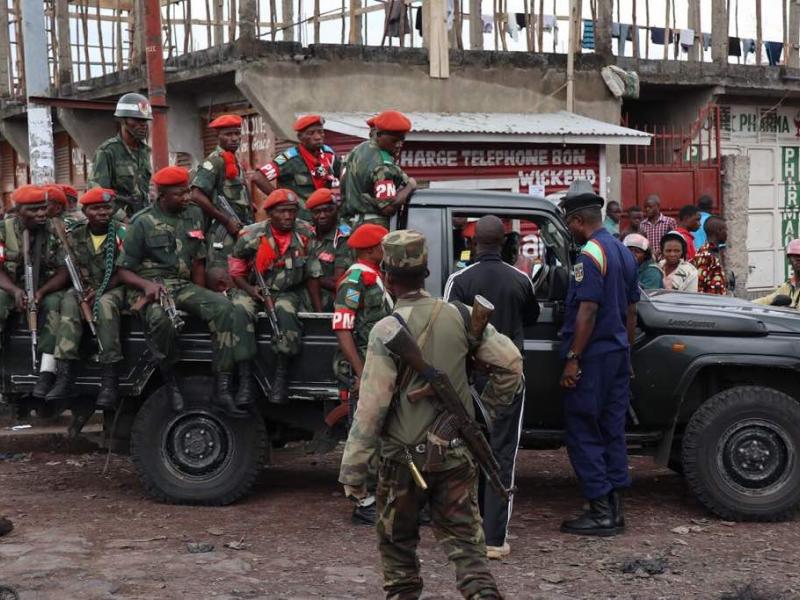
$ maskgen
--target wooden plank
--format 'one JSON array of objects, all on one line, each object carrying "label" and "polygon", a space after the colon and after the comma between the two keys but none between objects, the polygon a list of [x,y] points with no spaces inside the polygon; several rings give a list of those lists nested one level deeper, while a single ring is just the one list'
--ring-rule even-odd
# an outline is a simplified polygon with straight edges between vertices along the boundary
[{"label": "wooden plank", "polygon": [[712,60],[716,63],[723,65],[728,63],[728,43],[729,31],[728,14],[725,0],[712,0]]},{"label": "wooden plank", "polygon": [[484,48],[483,33],[483,25],[481,15],[481,0],[470,0],[469,7],[469,20],[470,42],[470,49],[475,50],[481,50]]},{"label": "wooden plank", "polygon": [[789,26],[788,45],[786,57],[786,67],[795,69],[800,68],[800,55],[799,51],[800,33],[800,4],[795,0],[791,0],[789,8]]},{"label": "wooden plank", "polygon": [[[360,45],[363,43],[362,32],[362,21],[361,16],[362,0],[350,0],[349,27],[349,39],[348,43],[352,45]],[[382,11],[384,6],[379,6]]]},{"label": "wooden plank", "polygon": [[595,53],[603,57],[606,61],[610,61],[613,56],[612,49],[612,38],[613,0],[598,0],[597,5],[597,11],[595,25]]},{"label": "wooden plank", "polygon": [[429,0],[429,30],[430,34],[429,49],[429,73],[431,78],[449,78],[449,53],[447,29],[447,0]]},{"label": "wooden plank", "polygon": [[55,5],[56,34],[57,38],[57,80],[59,86],[64,86],[72,83],[72,59],[71,55],[69,19],[68,10],[68,4],[67,0],[56,0]]},{"label": "wooden plank", "polygon": [[9,16],[8,2],[4,0],[0,2],[0,97],[7,97],[11,95],[11,83],[9,78],[10,68]]},{"label": "wooden plank", "polygon": [[688,59],[691,61],[697,61],[701,60],[702,54],[702,30],[701,21],[700,0],[689,0],[688,7],[688,28],[694,30],[695,36],[693,44],[688,53]]},{"label": "wooden plank", "polygon": [[763,31],[762,30],[762,9],[761,0],[755,0],[756,20],[757,35],[756,42],[756,64],[761,66],[762,62]]},{"label": "wooden plank", "polygon": [[295,19],[294,14],[294,4],[293,0],[283,0],[282,7],[281,19],[286,25],[284,26],[282,39],[285,41],[295,41],[295,28],[293,25]]}]

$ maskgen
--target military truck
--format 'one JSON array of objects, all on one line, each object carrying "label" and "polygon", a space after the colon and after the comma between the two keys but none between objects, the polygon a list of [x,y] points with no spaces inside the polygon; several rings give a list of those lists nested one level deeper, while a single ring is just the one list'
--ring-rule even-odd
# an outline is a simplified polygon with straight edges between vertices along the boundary
[{"label": "military truck", "polygon": [[[658,462],[682,473],[699,500],[712,512],[728,520],[776,521],[791,517],[800,503],[800,317],[795,310],[760,306],[735,298],[663,292],[644,295],[638,307],[638,327],[632,357],[631,407],[626,429],[631,453],[652,455]],[[345,436],[346,426],[332,370],[332,358],[336,344],[328,314],[301,314],[304,326],[303,351],[291,368],[290,404],[270,403],[270,383],[274,370],[268,319],[260,318],[257,325],[258,355],[255,374],[262,393],[256,418],[232,419],[214,412],[209,405],[212,392],[210,339],[205,325],[189,317],[180,338],[180,381],[188,405],[179,415],[172,411],[151,362],[138,320],[128,316],[123,323],[124,367],[120,386],[125,399],[117,412],[104,415],[108,442],[129,449],[145,490],[158,501],[223,506],[247,494],[262,467],[268,443],[274,446],[305,439],[316,450],[330,449]],[[522,444],[526,448],[557,448],[563,444],[563,426],[559,332],[572,265],[577,253],[559,209],[547,200],[509,193],[423,190],[416,193],[396,226],[418,229],[428,238],[430,252],[427,291],[439,296],[459,257],[454,223],[486,214],[497,214],[518,231],[516,253],[536,260],[532,275],[541,309],[537,324],[527,329],[524,346],[527,393]],[[29,334],[22,322],[8,328],[1,364],[3,397],[23,411],[38,408],[29,395],[36,378],[30,369]],[[91,414],[100,379],[98,366],[88,359],[77,381],[82,396],[68,407],[78,416]],[[85,335],[86,355],[92,355],[91,337]]]}]

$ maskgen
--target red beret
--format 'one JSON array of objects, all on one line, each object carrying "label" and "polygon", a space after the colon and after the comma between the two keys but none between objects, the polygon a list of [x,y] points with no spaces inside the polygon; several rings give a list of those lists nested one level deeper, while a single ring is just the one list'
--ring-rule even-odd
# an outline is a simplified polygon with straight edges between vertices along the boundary
[{"label": "red beret", "polygon": [[16,189],[12,194],[11,199],[15,205],[33,205],[46,203],[46,191],[43,187],[27,184]]},{"label": "red beret", "polygon": [[283,204],[288,204],[299,205],[299,201],[297,196],[293,191],[283,188],[279,188],[270,193],[264,203],[262,208],[266,211]]},{"label": "red beret", "polygon": [[375,118],[374,116],[366,120],[366,124],[371,128],[375,127]]},{"label": "red beret", "polygon": [[347,243],[348,247],[355,249],[361,249],[370,248],[379,245],[384,237],[390,232],[380,225],[367,223],[360,226],[349,237]]},{"label": "red beret", "polygon": [[321,188],[314,191],[307,199],[305,203],[306,209],[310,210],[317,207],[327,204],[334,204],[334,197],[332,191],[328,188]]},{"label": "red beret", "polygon": [[97,204],[108,204],[112,203],[117,193],[113,190],[99,187],[95,187],[84,193],[78,202],[83,206]]},{"label": "red beret", "polygon": [[72,186],[68,184],[57,184],[62,190],[67,197],[72,197],[77,199],[79,194],[76,189]]},{"label": "red beret", "polygon": [[183,167],[175,166],[169,166],[161,169],[152,176],[152,182],[159,186],[172,186],[185,185],[189,183],[189,175],[188,170]]},{"label": "red beret", "polygon": [[324,123],[324,118],[320,115],[305,115],[298,118],[295,122],[293,126],[294,130],[298,132],[302,131],[309,127],[316,125],[322,126]]},{"label": "red beret", "polygon": [[242,117],[238,115],[232,115],[221,115],[209,123],[208,127],[213,129],[236,128],[241,128],[242,124]]},{"label": "red beret", "polygon": [[390,110],[382,112],[374,117],[373,122],[375,127],[380,131],[396,132],[401,133],[406,133],[411,130],[412,126],[411,121],[404,115],[398,111]]},{"label": "red beret", "polygon": [[65,194],[61,186],[56,184],[50,184],[43,186],[45,192],[47,201],[54,201],[58,202],[64,206],[68,205],[67,204],[67,199]]},{"label": "red beret", "polygon": [[470,239],[474,237],[475,233],[476,225],[477,221],[471,221],[466,224],[462,230],[463,237]]}]

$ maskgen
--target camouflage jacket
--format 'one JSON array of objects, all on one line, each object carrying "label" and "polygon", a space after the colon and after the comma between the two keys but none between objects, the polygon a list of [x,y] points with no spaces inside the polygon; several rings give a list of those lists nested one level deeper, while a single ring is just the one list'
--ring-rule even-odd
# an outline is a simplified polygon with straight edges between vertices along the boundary
[{"label": "camouflage jacket", "polygon": [[335,331],[351,331],[357,348],[363,359],[366,352],[370,332],[376,323],[391,313],[393,303],[385,289],[378,266],[359,261],[350,266],[338,285],[334,306],[334,314],[331,328]]},{"label": "camouflage jacket", "polygon": [[[129,148],[119,134],[102,143],[98,148],[94,156],[92,173],[88,183],[88,188],[101,187],[115,190],[118,195],[131,197],[144,206],[148,205],[150,180],[152,175],[151,158],[151,148],[142,142],[136,150]],[[130,206],[117,200],[116,208],[124,210],[125,214],[130,217],[134,211]]]},{"label": "camouflage jacket", "polygon": [[[24,283],[24,269],[22,223],[17,216],[7,216],[4,220],[0,221],[0,266],[18,286]],[[61,262],[60,251],[60,245],[51,221],[49,219],[45,228],[30,232],[31,260],[34,260],[36,245],[41,242],[41,258],[38,267],[34,264],[34,276],[38,271],[38,280],[34,281],[35,287],[39,288],[54,275]]]},{"label": "camouflage jacket", "polygon": [[289,245],[285,252],[281,253],[272,232],[270,221],[262,221],[243,228],[235,245],[229,264],[231,276],[242,276],[247,274],[252,267],[262,241],[270,246],[274,259],[271,266],[264,274],[265,282],[273,294],[290,291],[304,283],[307,279],[321,277],[321,268],[318,261],[309,256],[309,250],[313,233],[304,222],[296,222]]},{"label": "camouflage jacket", "polygon": [[203,229],[203,214],[200,208],[190,204],[181,214],[169,215],[163,212],[157,202],[134,215],[127,229],[121,252],[117,262],[118,267],[129,269],[146,279],[161,279],[169,283],[174,283],[191,280],[192,265],[195,259],[204,259],[206,255],[205,235]]},{"label": "camouflage jacket", "polygon": [[191,181],[191,186],[199,188],[218,209],[225,213],[223,208],[218,204],[217,196],[221,195],[225,197],[237,215],[242,224],[247,225],[254,222],[254,213],[243,169],[237,158],[238,175],[232,179],[227,179],[225,172],[225,163],[222,153],[222,148],[218,147],[197,167]]},{"label": "camouflage jacket", "polygon": [[[379,447],[383,458],[401,462],[406,449],[426,442],[427,433],[438,414],[437,407],[429,401],[408,402],[407,393],[424,385],[422,378],[415,373],[411,374],[406,387],[397,390],[398,375],[404,371],[397,358],[383,344],[401,326],[398,320],[391,316],[383,319],[374,326],[370,334],[358,405],[342,458],[339,480],[342,484],[358,487],[367,479],[370,458]],[[465,324],[457,307],[444,302],[436,319],[431,325],[421,352],[428,362],[448,376],[469,414],[474,416],[466,370],[466,362],[470,349]],[[511,404],[522,377],[522,357],[510,338],[498,333],[490,323],[473,349],[476,358],[492,367],[481,398],[490,410]],[[431,319],[438,301],[423,291],[398,299],[395,311],[404,318],[412,335],[418,340]],[[448,450],[437,470],[451,469],[471,459],[465,446]],[[424,460],[424,456],[414,453],[415,460]],[[426,464],[419,467],[427,471]]]},{"label": "camouflage jacket", "polygon": [[[119,256],[125,234],[125,228],[123,224],[117,221],[112,221],[114,234],[113,241],[107,237],[99,249],[95,250],[88,224],[85,222],[75,225],[68,230],[67,237],[73,257],[81,274],[84,285],[98,291],[107,276],[110,278],[116,268],[116,262]],[[111,246],[109,251],[109,241]]]},{"label": "camouflage jacket", "polygon": [[364,222],[373,222],[389,228],[389,218],[381,215],[380,211],[390,204],[395,199],[398,190],[407,185],[409,178],[400,168],[389,153],[380,149],[376,141],[371,139],[360,144],[348,155],[342,177],[342,192],[343,202],[341,212],[341,219],[354,227]]},{"label": "camouflage jacket", "polygon": [[69,229],[79,224],[86,222],[86,217],[82,210],[78,208],[66,211],[62,214],[62,218],[64,222],[67,229]]},{"label": "camouflage jacket", "polygon": [[[316,235],[312,238],[309,250],[309,256],[319,262],[321,270],[321,277],[334,277],[337,268],[345,270],[355,261],[353,253],[346,243],[351,229],[345,224],[341,224],[321,237]],[[323,306],[332,306],[333,300],[333,292],[322,288]]]}]

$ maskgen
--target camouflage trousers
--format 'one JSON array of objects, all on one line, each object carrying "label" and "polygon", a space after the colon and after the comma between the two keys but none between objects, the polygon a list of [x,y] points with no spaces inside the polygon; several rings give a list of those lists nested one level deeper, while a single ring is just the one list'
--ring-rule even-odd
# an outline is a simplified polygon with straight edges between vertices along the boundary
[{"label": "camouflage trousers", "polygon": [[[333,312],[334,308],[334,303],[335,297],[333,293],[322,287],[320,291],[322,303],[322,312]],[[303,288],[301,295],[302,297],[301,310],[307,312],[315,312],[307,288]]]},{"label": "camouflage trousers", "polygon": [[[273,295],[277,320],[283,334],[282,338],[278,339],[273,335],[272,340],[272,347],[276,354],[290,357],[298,355],[301,351],[303,330],[298,314],[302,309],[302,293],[298,291],[288,291]],[[246,312],[252,327],[255,321],[257,312],[265,309],[256,306],[256,302],[250,297],[243,294],[237,296],[234,302],[237,306],[242,306]]]},{"label": "camouflage trousers", "polygon": [[[235,363],[250,360],[255,356],[255,343],[253,330],[243,318],[245,312],[236,310],[231,301],[224,295],[185,281],[170,281],[165,282],[172,295],[177,308],[199,318],[207,323],[212,336],[212,348],[214,353],[213,370],[219,373],[231,373]],[[167,365],[171,365],[178,361],[177,339],[178,335],[164,310],[159,303],[152,302],[145,306],[140,314],[149,342],[157,360]],[[133,306],[142,294],[137,290],[129,290],[128,303]]]},{"label": "camouflage trousers", "polygon": [[[123,360],[120,338],[120,330],[121,312],[126,306],[126,289],[122,285],[102,295],[96,322],[96,327],[99,345],[103,349],[98,354],[98,361],[102,364],[112,364]],[[67,291],[61,301],[60,318],[55,354],[56,358],[62,360],[77,360],[81,358],[79,353],[80,345],[85,330],[79,303],[76,295],[71,291]]]},{"label": "camouflage trousers", "polygon": [[385,598],[392,600],[417,600],[422,593],[423,583],[420,573],[420,563],[416,551],[419,540],[419,512],[427,500],[430,506],[431,524],[435,537],[444,547],[456,570],[456,584],[464,598],[473,599],[502,599],[490,570],[477,500],[477,469],[470,461],[447,471],[423,473],[429,488],[424,491],[415,485],[407,465],[384,458],[379,469],[376,495],[378,518],[377,524],[378,544],[383,566]]},{"label": "camouflage trousers", "polygon": [[214,220],[206,232],[207,242],[207,256],[206,263],[207,269],[214,267],[221,267],[227,269],[227,259],[232,254],[236,240],[236,238],[228,233],[224,226]]},{"label": "camouflage trousers", "polygon": [[[64,291],[58,291],[51,293],[44,297],[38,309],[39,326],[38,335],[38,349],[40,353],[53,354],[55,349],[59,323],[59,313],[61,301]],[[2,346],[2,338],[9,315],[15,310],[15,304],[13,296],[0,289],[0,350]]]}]

